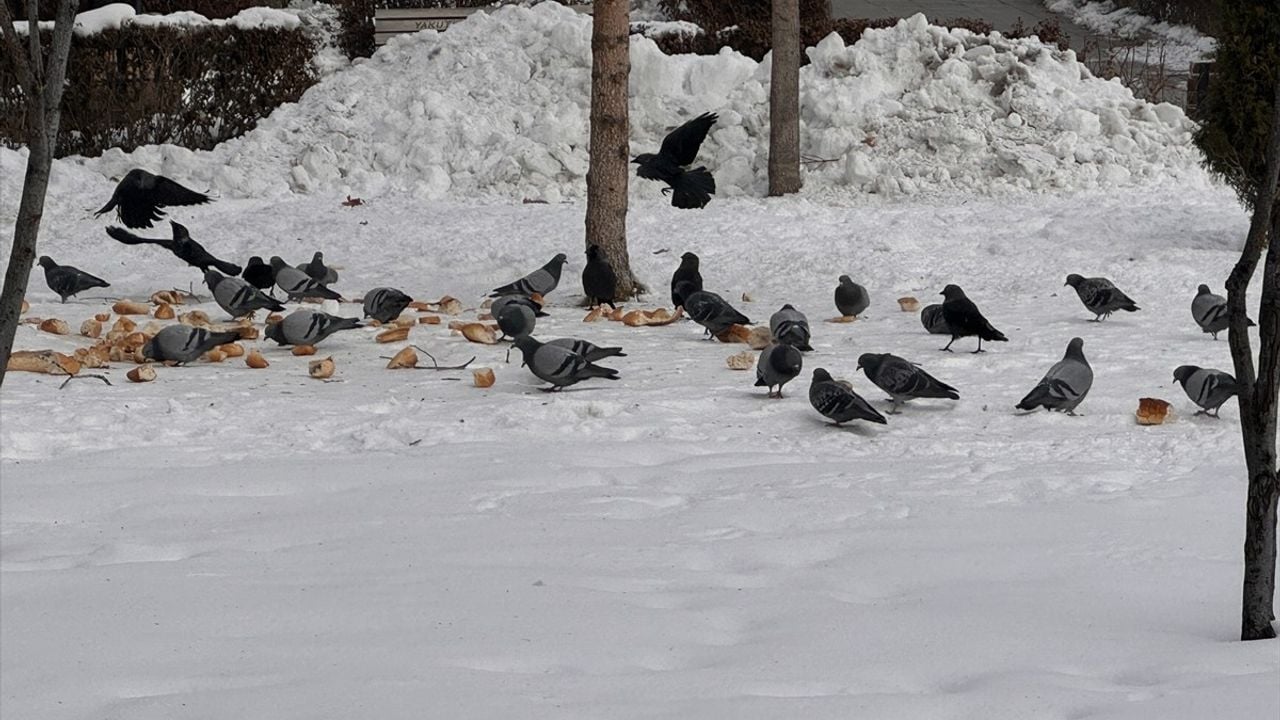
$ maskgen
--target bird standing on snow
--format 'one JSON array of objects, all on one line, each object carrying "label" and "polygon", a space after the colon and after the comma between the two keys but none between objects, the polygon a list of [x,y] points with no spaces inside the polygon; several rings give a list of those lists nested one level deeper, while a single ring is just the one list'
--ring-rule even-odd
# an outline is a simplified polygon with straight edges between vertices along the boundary
[{"label": "bird standing on snow", "polygon": [[810,329],[806,316],[789,304],[785,304],[781,309],[773,314],[770,319],[770,331],[775,342],[792,346],[801,351],[812,351],[810,344]]},{"label": "bird standing on snow", "polygon": [[543,312],[542,305],[526,295],[503,295],[494,299],[490,305],[489,312],[495,318],[499,315],[507,304],[514,303],[525,305],[534,313],[535,317],[548,317],[547,313]]},{"label": "bird standing on snow", "polygon": [[834,380],[827,370],[819,368],[814,370],[809,393],[809,399],[812,407],[825,417],[832,420],[838,426],[845,422],[857,419],[884,424],[888,421],[846,383]]},{"label": "bird standing on snow", "polygon": [[955,284],[948,284],[941,293],[944,297],[942,308],[942,315],[948,327],[952,340],[941,350],[950,351],[950,346],[957,339],[964,337],[975,336],[979,338],[977,350],[973,353],[985,352],[981,346],[983,340],[992,341],[1007,341],[1006,337],[989,323],[972,301],[968,299],[963,290]]},{"label": "bird standing on snow", "polygon": [[122,228],[111,226],[105,229],[108,235],[122,244],[131,245],[152,244],[162,247],[191,266],[206,272],[213,266],[227,275],[236,276],[240,274],[241,266],[220,260],[207,251],[201,244],[191,238],[187,228],[171,220],[172,239],[154,239],[137,236]]},{"label": "bird standing on snow", "polygon": [[205,328],[174,324],[165,327],[142,346],[142,356],[158,361],[166,361],[180,364],[194,361],[206,352],[218,346],[236,341],[240,337],[238,332],[215,332]]},{"label": "bird standing on snow", "polygon": [[529,296],[535,294],[546,296],[558,286],[562,269],[567,260],[567,256],[561,252],[555,256],[544,266],[513,282],[496,288],[490,293],[489,297],[497,297],[505,295],[514,294]]},{"label": "bird standing on snow", "polygon": [[544,344],[529,335],[515,338],[514,346],[522,352],[523,364],[529,367],[531,372],[540,379],[552,385],[544,390],[555,391],[590,378],[619,379],[618,370],[595,365],[584,356],[562,345]]},{"label": "bird standing on snow", "polygon": [[617,277],[598,245],[592,244],[586,250],[587,261],[582,274],[582,281],[584,292],[590,307],[594,307],[606,304],[615,309],[614,301],[617,293]]},{"label": "bird standing on snow", "polygon": [[494,317],[504,337],[516,338],[531,335],[536,326],[536,316],[533,310],[527,305],[512,302],[505,304]]},{"label": "bird standing on snow", "polygon": [[761,351],[757,363],[757,379],[754,386],[769,388],[768,397],[782,399],[782,387],[799,375],[802,368],[802,357],[798,349],[788,344],[771,343]]},{"label": "bird standing on snow", "polygon": [[61,302],[65,304],[67,298],[75,295],[84,290],[98,287],[105,288],[111,286],[106,281],[70,265],[59,265],[48,256],[41,256],[37,263],[43,268],[47,286],[60,297]]},{"label": "bird standing on snow", "polygon": [[1188,397],[1201,408],[1196,414],[1204,414],[1215,418],[1219,416],[1220,408],[1229,398],[1239,393],[1241,388],[1234,377],[1228,373],[1213,369],[1208,369],[1190,365],[1175,368],[1173,379],[1181,384]]},{"label": "bird standing on snow", "polygon": [[869,305],[869,294],[865,287],[852,281],[848,275],[841,275],[834,296],[835,305],[842,316],[847,317],[859,316]]},{"label": "bird standing on snow", "polygon": [[677,291],[681,294],[685,311],[693,320],[704,327],[709,335],[716,336],[735,324],[745,325],[751,322],[747,317],[733,307],[719,295],[713,292],[702,290],[694,290],[691,283],[683,282],[677,285]]},{"label": "bird standing on snow", "polygon": [[[1204,333],[1210,333],[1215,341],[1219,332],[1229,328],[1229,315],[1227,299],[1223,296],[1212,293],[1207,284],[1200,284],[1197,294],[1192,303],[1191,309],[1193,317]],[[1246,317],[1246,326],[1255,326],[1255,321]]]},{"label": "bird standing on snow", "polygon": [[690,170],[684,169],[695,161],[700,147],[718,116],[711,113],[704,113],[673,130],[665,137],[657,154],[647,153],[636,156],[631,162],[638,165],[637,175],[642,178],[665,182],[669,186],[662,190],[663,194],[671,193],[673,206],[684,209],[702,208],[709,202],[716,189],[713,175],[703,165]]},{"label": "bird standing on snow", "polygon": [[275,284],[275,274],[271,267],[263,261],[260,256],[252,256],[241,273],[241,277],[256,288],[263,291],[272,292]]},{"label": "bird standing on snow", "polygon": [[297,269],[301,270],[313,279],[325,285],[330,285],[336,283],[338,279],[338,273],[333,269],[325,265],[322,252],[316,250],[310,262],[298,265]]},{"label": "bird standing on snow", "polygon": [[1133,312],[1140,309],[1131,298],[1117,288],[1110,280],[1100,277],[1085,278],[1078,274],[1068,274],[1064,285],[1073,287],[1084,306],[1095,315],[1094,321],[1099,322],[1118,310]]},{"label": "bird standing on snow", "polygon": [[562,347],[584,357],[588,362],[594,362],[607,357],[626,357],[621,347],[601,347],[584,340],[572,338],[561,338],[547,342],[546,345]]},{"label": "bird standing on snow", "polygon": [[276,284],[291,301],[310,297],[318,297],[326,299],[341,300],[341,295],[315,280],[304,272],[288,265],[278,256],[273,256],[269,261],[274,274]]},{"label": "bird standing on snow", "polygon": [[171,206],[183,206],[203,204],[211,201],[207,195],[193,191],[163,176],[153,174],[141,169],[133,169],[119,182],[107,204],[95,213],[95,217],[114,209],[122,223],[128,228],[150,228],[154,222],[163,218],[165,214],[160,208]]},{"label": "bird standing on snow", "polygon": [[863,370],[869,380],[878,387],[888,393],[892,404],[888,414],[897,414],[897,404],[918,398],[959,399],[958,391],[953,387],[938,380],[915,364],[895,355],[866,353],[859,356],[857,368]]},{"label": "bird standing on snow", "polygon": [[922,309],[920,318],[923,326],[929,334],[935,334],[950,335],[951,332],[943,314],[943,304],[931,304]]},{"label": "bird standing on snow", "polygon": [[699,257],[691,252],[686,252],[681,257],[681,264],[673,274],[671,282],[671,295],[674,309],[683,307],[683,296],[676,288],[682,283],[686,283],[695,292],[703,289],[703,281],[699,268]]},{"label": "bird standing on snow", "polygon": [[1083,340],[1077,336],[1070,341],[1063,359],[1053,366],[1033,389],[1016,407],[1022,410],[1033,410],[1038,407],[1065,412],[1074,416],[1074,410],[1086,396],[1090,388],[1094,377],[1092,369],[1082,351]]},{"label": "bird standing on snow", "polygon": [[368,317],[383,323],[388,323],[394,321],[412,301],[411,297],[395,288],[387,287],[378,287],[368,292],[363,298],[363,309],[364,317]]},{"label": "bird standing on snow", "polygon": [[204,272],[204,280],[218,305],[234,319],[248,315],[260,309],[276,312],[282,311],[286,308],[276,300],[263,293],[239,277],[225,276],[213,269]]},{"label": "bird standing on snow", "polygon": [[292,313],[279,322],[267,326],[263,336],[275,341],[280,345],[315,345],[331,335],[339,331],[362,327],[359,319],[336,316],[321,312],[301,309]]}]

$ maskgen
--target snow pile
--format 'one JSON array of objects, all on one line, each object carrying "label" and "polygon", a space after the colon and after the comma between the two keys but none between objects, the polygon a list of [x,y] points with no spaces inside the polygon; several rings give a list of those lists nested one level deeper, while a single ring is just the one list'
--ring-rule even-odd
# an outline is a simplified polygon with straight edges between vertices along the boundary
[{"label": "snow pile", "polygon": [[[551,2],[531,8],[505,7],[491,14],[479,13],[441,33],[430,31],[395,38],[372,58],[325,79],[294,105],[283,106],[247,135],[204,153],[163,145],[78,162],[110,178],[138,165],[210,188],[224,197],[275,197],[294,192],[339,192],[368,196],[404,191],[423,198],[529,198],[553,201],[585,195],[590,81],[590,18]],[[869,31],[851,47],[834,34],[807,51],[812,63],[801,71],[802,153],[829,161],[809,165],[805,192],[909,194],[925,191],[1003,192],[1008,190],[1113,186],[1156,177],[1202,175],[1190,138],[1193,125],[1176,106],[1139,101],[1119,83],[1096,79],[1075,57],[1032,40],[1011,40],[930,26],[921,14],[890,28]],[[727,49],[715,56],[666,56],[647,37],[632,37],[631,114],[633,152],[656,149],[669,128],[706,110],[721,115],[698,158],[716,173],[720,196],[762,195],[766,189],[769,67]],[[641,197],[656,196],[656,187],[638,180],[632,188]]]},{"label": "snow pile", "polygon": [[1167,64],[1181,71],[1183,66],[1210,56],[1216,47],[1216,40],[1201,33],[1193,27],[1168,23],[1142,15],[1131,8],[1117,6],[1109,0],[1098,2],[1094,0],[1043,0],[1050,10],[1070,17],[1072,22],[1105,35],[1128,39],[1146,39],[1141,56],[1152,58],[1160,57]]},{"label": "snow pile", "polygon": [[[118,29],[127,25],[146,27],[172,26],[189,27],[204,25],[228,25],[241,29],[251,29],[263,27],[279,27],[289,29],[297,27],[300,22],[296,14],[265,7],[250,7],[227,19],[210,20],[204,16],[190,11],[181,11],[165,15],[137,14],[132,6],[121,3],[114,3],[76,15],[74,29],[76,36],[87,36],[111,29]],[[27,30],[27,21],[18,21],[14,23],[15,31],[25,34]],[[53,30],[53,21],[43,21],[39,23],[42,30]]]}]

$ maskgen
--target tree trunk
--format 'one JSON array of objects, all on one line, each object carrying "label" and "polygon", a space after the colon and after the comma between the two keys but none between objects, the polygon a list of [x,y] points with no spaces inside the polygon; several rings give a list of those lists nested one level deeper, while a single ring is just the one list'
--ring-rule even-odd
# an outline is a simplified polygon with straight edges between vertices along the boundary
[{"label": "tree trunk", "polygon": [[592,37],[592,84],[591,95],[589,168],[587,176],[587,205],[585,223],[586,245],[598,245],[619,280],[616,297],[620,300],[634,295],[638,285],[630,269],[626,232],[626,217],[628,204],[629,144],[628,82],[629,74],[629,9],[627,0],[597,0],[594,5]]},{"label": "tree trunk", "polygon": [[799,97],[800,30],[798,0],[772,0],[772,45],[770,107],[770,142],[768,166],[769,184],[768,195],[775,196],[798,192],[801,187],[799,145]]}]

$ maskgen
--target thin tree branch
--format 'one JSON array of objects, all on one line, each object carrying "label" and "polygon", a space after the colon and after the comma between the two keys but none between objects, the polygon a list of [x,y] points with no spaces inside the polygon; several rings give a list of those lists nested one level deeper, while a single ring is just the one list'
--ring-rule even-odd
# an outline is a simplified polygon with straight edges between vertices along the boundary
[{"label": "thin tree branch", "polygon": [[[6,53],[16,69],[19,81],[25,94],[29,97],[36,95],[35,79],[26,55],[18,36],[7,2],[0,3],[0,36],[3,40]],[[28,32],[32,31],[32,25],[28,20]]]}]

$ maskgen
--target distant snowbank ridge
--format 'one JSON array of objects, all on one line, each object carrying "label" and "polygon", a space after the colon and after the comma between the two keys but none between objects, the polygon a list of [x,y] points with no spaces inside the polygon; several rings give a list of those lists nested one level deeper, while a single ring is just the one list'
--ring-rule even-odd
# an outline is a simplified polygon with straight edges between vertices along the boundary
[{"label": "distant snowbank ridge", "polygon": [[[205,153],[164,145],[58,162],[56,173],[90,172],[113,178],[138,165],[226,197],[265,197],[320,192],[366,196],[403,192],[425,198],[498,198],[554,201],[585,196],[590,82],[590,18],[550,2],[530,8],[510,7],[475,15],[442,33],[427,31],[394,39],[371,58],[322,80],[297,102],[280,108],[253,131]],[[1081,189],[1135,184],[1158,178],[1205,177],[1190,137],[1194,126],[1179,107],[1137,100],[1120,82],[1097,79],[1073,55],[1033,40],[1013,40],[932,26],[919,14],[887,29],[869,30],[851,47],[834,34],[806,52],[812,62],[801,71],[802,154],[821,161],[806,166],[806,195],[879,193],[887,196],[958,191],[983,194],[1060,188]],[[668,129],[706,110],[720,115],[698,158],[717,178],[719,197],[764,194],[767,186],[769,60],[759,63],[727,49],[715,56],[666,56],[647,37],[632,36],[630,90],[633,153],[655,150]],[[632,192],[657,196],[657,186],[636,180]]]},{"label": "distant snowbank ridge", "polygon": [[[122,3],[113,3],[75,15],[74,34],[84,36],[129,25],[144,27],[174,26],[191,27],[203,25],[228,25],[239,28],[280,27],[290,29],[297,27],[300,22],[296,14],[265,7],[252,7],[244,9],[231,18],[211,20],[195,12],[183,11],[163,15],[149,14],[139,15],[132,6]],[[14,21],[14,28],[18,33],[27,34],[29,24],[25,21]],[[42,21],[38,23],[42,30],[53,30],[54,21]]]}]

